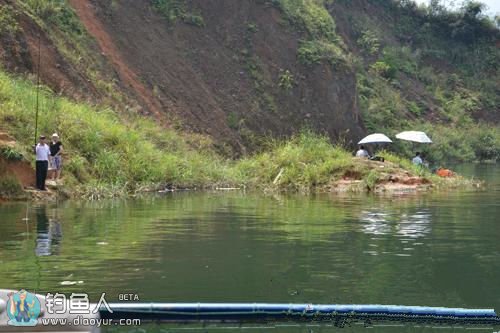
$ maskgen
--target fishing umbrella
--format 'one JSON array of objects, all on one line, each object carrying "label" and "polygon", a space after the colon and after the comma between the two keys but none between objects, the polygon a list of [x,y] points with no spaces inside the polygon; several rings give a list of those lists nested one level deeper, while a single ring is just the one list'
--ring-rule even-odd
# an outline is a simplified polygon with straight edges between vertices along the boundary
[{"label": "fishing umbrella", "polygon": [[407,141],[415,142],[420,143],[432,143],[432,141],[426,134],[426,133],[418,131],[405,131],[396,135],[396,138]]},{"label": "fishing umbrella", "polygon": [[367,136],[357,143],[360,144],[381,143],[392,143],[392,141],[390,138],[383,134],[379,133],[374,133],[376,134],[371,134]]}]

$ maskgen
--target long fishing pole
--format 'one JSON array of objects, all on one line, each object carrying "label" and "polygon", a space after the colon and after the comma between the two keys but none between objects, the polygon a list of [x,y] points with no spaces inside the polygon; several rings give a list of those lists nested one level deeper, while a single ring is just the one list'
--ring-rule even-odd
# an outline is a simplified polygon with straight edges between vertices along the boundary
[{"label": "long fishing pole", "polygon": [[36,147],[37,142],[37,138],[38,132],[37,134],[38,126],[39,102],[39,97],[40,77],[41,53],[41,27],[39,27],[38,50],[37,79],[36,96],[35,117],[35,130],[34,143]]}]

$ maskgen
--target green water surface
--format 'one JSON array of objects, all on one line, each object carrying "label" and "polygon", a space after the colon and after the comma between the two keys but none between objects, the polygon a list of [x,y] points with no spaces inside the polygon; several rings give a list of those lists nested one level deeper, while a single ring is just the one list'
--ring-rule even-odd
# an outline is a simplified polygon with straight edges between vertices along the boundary
[{"label": "green water surface", "polygon": [[[40,293],[62,293],[85,292],[96,302],[104,291],[109,302],[117,302],[120,294],[137,294],[141,302],[246,302],[345,303],[411,305],[500,309],[500,168],[494,165],[471,165],[461,168],[462,173],[487,180],[488,188],[480,191],[453,191],[420,195],[381,196],[361,195],[270,196],[239,192],[179,192],[121,201],[87,202],[70,201],[53,204],[8,203],[0,205],[0,288],[18,289],[23,288]],[[208,327],[150,326],[108,330],[115,332],[162,331],[166,332],[189,331],[328,332],[453,332],[461,328],[405,327],[365,327],[357,325],[343,329],[322,326]],[[486,333],[500,329],[483,328]]]}]

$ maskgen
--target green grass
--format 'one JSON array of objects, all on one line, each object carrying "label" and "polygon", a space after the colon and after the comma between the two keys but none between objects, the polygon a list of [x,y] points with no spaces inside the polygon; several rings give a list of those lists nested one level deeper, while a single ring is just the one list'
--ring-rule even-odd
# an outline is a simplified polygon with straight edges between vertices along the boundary
[{"label": "green grass", "polygon": [[[73,178],[74,183],[92,184],[91,187],[101,184],[112,185],[132,190],[140,183],[168,183],[178,186],[206,186],[218,182],[223,182],[224,160],[209,149],[210,143],[208,139],[197,136],[182,135],[171,129],[160,129],[154,122],[131,115],[117,115],[113,110],[74,103],[68,99],[55,96],[48,91],[42,90],[40,96],[39,126],[38,133],[48,135],[57,131],[61,137],[67,155],[65,159],[65,172],[67,177]],[[0,120],[27,153],[34,140],[34,112],[35,90],[33,85],[25,80],[13,78],[0,72]]]},{"label": "green grass", "polygon": [[247,186],[259,188],[272,188],[299,191],[309,191],[315,187],[326,183],[337,173],[342,173],[345,169],[353,164],[351,155],[339,147],[333,147],[325,137],[316,136],[309,132],[304,132],[285,142],[276,142],[269,151],[239,160],[231,171],[235,179],[239,179]]},{"label": "green grass", "polygon": [[283,12],[283,14],[293,29],[303,34],[304,38],[301,42],[297,51],[297,55],[298,59],[301,63],[309,66],[324,62],[329,63],[334,66],[343,65],[352,66],[352,60],[345,48],[344,44],[341,38],[337,35],[335,22],[333,18],[325,7],[330,1],[324,0],[273,0],[272,3]]},{"label": "green grass", "polygon": [[[60,135],[65,149],[64,164],[64,183],[68,192],[78,193],[81,198],[96,199],[132,194],[147,189],[156,189],[167,186],[204,189],[220,186],[243,187],[272,191],[295,191],[307,193],[319,190],[347,175],[363,181],[369,191],[389,173],[408,169],[412,174],[420,174],[409,161],[386,155],[404,169],[391,165],[380,171],[369,162],[353,158],[351,153],[340,146],[332,145],[328,138],[306,130],[285,141],[269,141],[265,151],[236,161],[225,159],[213,150],[211,140],[202,135],[181,133],[173,129],[162,128],[151,120],[123,112],[118,114],[111,109],[79,104],[53,94],[42,88],[40,95],[39,125],[38,134],[49,135],[55,131]],[[35,92],[34,85],[29,81],[12,77],[0,71],[0,121],[8,132],[17,140],[15,156],[26,156],[32,161],[31,147],[34,140],[34,110]]]}]

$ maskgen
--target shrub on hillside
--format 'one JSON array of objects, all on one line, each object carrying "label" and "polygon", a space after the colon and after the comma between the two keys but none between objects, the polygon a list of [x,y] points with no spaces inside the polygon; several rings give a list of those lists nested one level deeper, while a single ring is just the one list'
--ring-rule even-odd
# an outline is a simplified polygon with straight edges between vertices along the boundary
[{"label": "shrub on hillside", "polygon": [[15,17],[16,13],[13,7],[9,5],[2,5],[0,8],[0,36],[7,35],[12,36],[18,31],[19,27],[17,21]]}]

